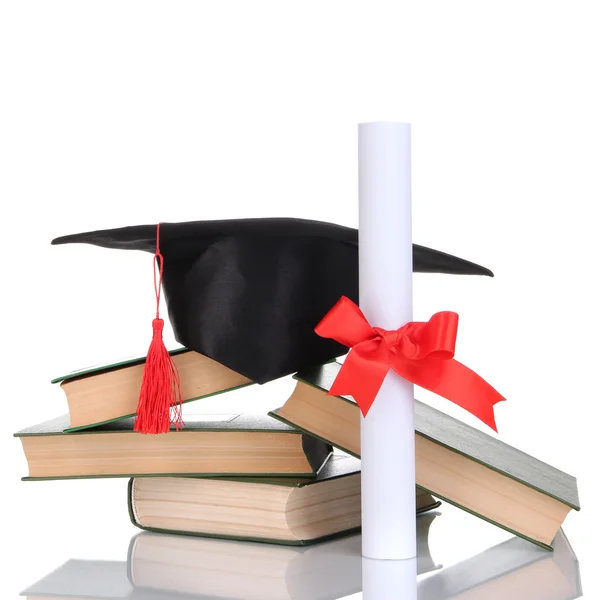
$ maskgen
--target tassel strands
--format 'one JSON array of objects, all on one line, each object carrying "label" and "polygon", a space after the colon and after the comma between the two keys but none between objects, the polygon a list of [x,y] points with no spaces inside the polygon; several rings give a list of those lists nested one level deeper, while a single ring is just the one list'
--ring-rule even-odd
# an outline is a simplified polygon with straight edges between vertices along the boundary
[{"label": "tassel strands", "polygon": [[134,431],[146,434],[156,434],[169,432],[172,424],[177,431],[183,427],[182,412],[182,398],[178,371],[171,356],[164,345],[163,336],[164,320],[159,317],[159,310],[163,269],[163,259],[160,249],[160,222],[156,231],[156,250],[153,261],[154,273],[154,284],[156,299],[156,316],[152,323],[153,331],[153,336],[147,355],[137,409],[137,414],[134,426]]}]

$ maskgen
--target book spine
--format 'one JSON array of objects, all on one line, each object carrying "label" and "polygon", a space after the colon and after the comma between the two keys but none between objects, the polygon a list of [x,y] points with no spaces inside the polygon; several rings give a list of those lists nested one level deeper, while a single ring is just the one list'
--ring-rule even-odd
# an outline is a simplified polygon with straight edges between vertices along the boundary
[{"label": "book spine", "polygon": [[139,522],[136,515],[133,494],[134,478],[130,478],[128,483],[127,490],[127,503],[129,516],[131,521],[133,525],[141,529],[144,529]]}]

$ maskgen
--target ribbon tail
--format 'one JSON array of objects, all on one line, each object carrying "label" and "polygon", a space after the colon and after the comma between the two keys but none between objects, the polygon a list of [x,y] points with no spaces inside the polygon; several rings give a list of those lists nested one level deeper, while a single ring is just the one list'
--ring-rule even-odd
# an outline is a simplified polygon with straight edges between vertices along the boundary
[{"label": "ribbon tail", "polygon": [[419,386],[435,393],[453,402],[478,418],[492,429],[497,432],[494,411],[494,405],[506,399],[499,392],[475,372],[456,360],[442,360],[432,358],[410,364],[402,363],[393,365],[394,370],[399,374]]},{"label": "ribbon tail", "polygon": [[389,368],[385,362],[374,360],[371,353],[363,355],[358,349],[353,349],[348,354],[328,394],[340,396],[351,395],[359,407],[363,416],[367,415],[382,385]]}]

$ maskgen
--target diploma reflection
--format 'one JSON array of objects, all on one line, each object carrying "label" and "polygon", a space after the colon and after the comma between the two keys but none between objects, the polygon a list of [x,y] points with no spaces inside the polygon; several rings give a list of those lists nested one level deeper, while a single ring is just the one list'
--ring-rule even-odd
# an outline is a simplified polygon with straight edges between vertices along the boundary
[{"label": "diploma reflection", "polygon": [[417,600],[417,559],[393,560],[375,560],[363,557],[362,566],[363,600]]}]

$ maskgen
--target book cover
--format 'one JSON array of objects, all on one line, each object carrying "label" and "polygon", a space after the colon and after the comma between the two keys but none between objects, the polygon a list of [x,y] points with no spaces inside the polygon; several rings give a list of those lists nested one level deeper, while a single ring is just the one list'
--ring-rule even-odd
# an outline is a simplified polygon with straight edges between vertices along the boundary
[{"label": "book cover", "polygon": [[[78,369],[71,372],[55,378],[51,380],[51,384],[61,383],[65,381],[79,377],[95,375],[101,374],[105,372],[137,365],[145,363],[147,356],[128,356],[112,361],[108,361],[103,363]],[[190,351],[184,347],[177,348],[168,350],[169,354],[172,356]]]}]

